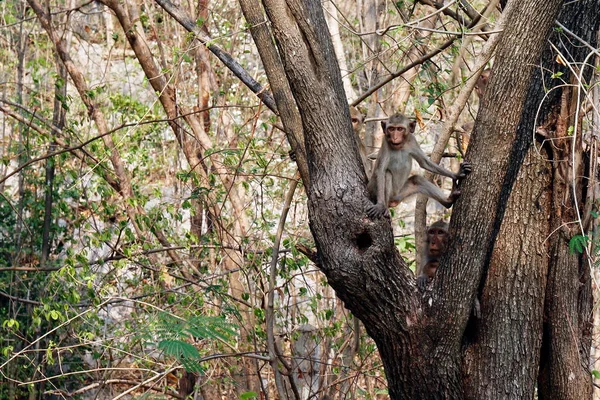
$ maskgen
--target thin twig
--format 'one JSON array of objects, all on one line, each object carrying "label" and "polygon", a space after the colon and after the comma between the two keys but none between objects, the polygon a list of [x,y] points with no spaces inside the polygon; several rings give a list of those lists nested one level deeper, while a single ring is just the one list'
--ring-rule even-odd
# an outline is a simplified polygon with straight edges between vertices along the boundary
[{"label": "thin twig", "polygon": [[[276,233],[273,245],[272,256],[270,267],[269,287],[266,313],[267,346],[269,351],[269,357],[271,365],[275,375],[275,382],[280,398],[284,398],[285,388],[281,379],[281,372],[278,366],[278,360],[275,343],[274,330],[274,325],[275,321],[274,314],[274,299],[277,270],[277,266],[279,258],[279,249],[288,212],[298,183],[297,180],[291,180],[289,188],[285,198],[284,203]],[[287,373],[290,373],[289,366],[283,359],[279,357],[280,360],[288,370]]]}]

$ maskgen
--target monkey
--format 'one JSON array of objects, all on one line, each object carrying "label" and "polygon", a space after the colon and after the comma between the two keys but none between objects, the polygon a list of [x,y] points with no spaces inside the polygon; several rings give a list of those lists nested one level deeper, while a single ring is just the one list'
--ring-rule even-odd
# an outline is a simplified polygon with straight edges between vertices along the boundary
[{"label": "monkey", "polygon": [[[451,207],[460,194],[458,183],[470,173],[472,169],[470,162],[463,162],[458,173],[454,173],[434,163],[425,155],[413,134],[415,130],[416,122],[401,114],[394,114],[381,123],[384,134],[384,139],[370,180],[367,187],[370,199],[376,203],[367,205],[367,215],[371,218],[390,217],[389,207],[395,207],[404,199],[416,193],[421,193],[433,198],[447,208]],[[453,182],[453,187],[449,197],[445,198],[443,191],[420,175],[409,176],[412,171],[412,159],[415,159],[421,167],[434,173],[452,178]]]},{"label": "monkey", "polygon": [[[421,268],[421,272],[416,281],[419,291],[424,292],[429,284],[433,279],[439,266],[439,261],[442,255],[446,252],[449,239],[449,227],[448,223],[442,220],[438,220],[431,225],[427,230],[427,235],[424,262]],[[481,319],[481,309],[479,299],[475,297],[472,307],[472,313],[477,319]]]},{"label": "monkey", "polygon": [[356,140],[359,150],[361,158],[367,178],[371,175],[372,163],[370,159],[368,159],[367,154],[366,148],[360,136],[364,121],[364,116],[360,110],[354,106],[350,106],[350,112],[352,125]]},{"label": "monkey", "polygon": [[[424,292],[428,285],[433,279],[439,266],[439,261],[442,255],[446,252],[449,239],[449,227],[448,223],[442,220],[438,220],[431,225],[427,230],[427,238],[423,265],[421,268],[421,272],[416,281],[419,291]],[[472,307],[472,313],[477,319],[481,319],[481,309],[479,299],[475,297]]]},{"label": "monkey", "polygon": [[423,266],[420,269],[421,273],[417,278],[417,285],[420,291],[424,291],[427,285],[434,277],[439,265],[439,259],[446,251],[449,237],[448,234],[448,223],[442,220],[438,220],[428,227],[426,234],[427,235]]},{"label": "monkey", "polygon": [[488,68],[481,72],[480,76],[478,78],[477,82],[475,86],[475,90],[478,97],[481,100],[486,89],[489,81],[491,71],[492,70]]}]

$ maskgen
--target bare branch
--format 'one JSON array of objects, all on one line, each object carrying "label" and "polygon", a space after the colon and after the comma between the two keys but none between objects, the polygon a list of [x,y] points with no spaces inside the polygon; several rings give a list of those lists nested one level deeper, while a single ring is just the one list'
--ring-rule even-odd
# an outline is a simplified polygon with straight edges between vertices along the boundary
[{"label": "bare branch", "polygon": [[204,45],[253,92],[257,95],[270,110],[278,114],[276,103],[272,95],[259,83],[228,53],[222,50],[219,46],[212,44],[213,39],[203,32],[193,19],[181,9],[168,0],[156,0],[157,5],[158,4],[188,31],[196,34],[196,39]]}]

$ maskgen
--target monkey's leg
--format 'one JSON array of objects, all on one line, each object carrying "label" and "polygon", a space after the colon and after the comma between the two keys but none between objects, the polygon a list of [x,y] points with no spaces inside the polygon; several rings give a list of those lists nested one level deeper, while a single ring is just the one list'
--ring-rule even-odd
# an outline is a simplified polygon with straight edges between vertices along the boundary
[{"label": "monkey's leg", "polygon": [[[391,172],[386,170],[383,182],[384,187],[382,191],[377,188],[377,197],[375,205],[369,204],[367,208],[367,214],[371,219],[378,218],[383,216],[387,218],[391,218],[388,206],[388,200],[391,196],[392,184],[393,176]],[[373,176],[373,180],[377,180],[377,176]],[[383,194],[383,199],[378,198]]]},{"label": "monkey's leg", "polygon": [[412,195],[418,193],[426,195],[434,199],[447,208],[451,207],[456,197],[451,196],[447,198],[442,190],[433,184],[420,175],[414,175],[409,178],[398,194],[390,199],[390,202],[394,201],[398,203]]}]

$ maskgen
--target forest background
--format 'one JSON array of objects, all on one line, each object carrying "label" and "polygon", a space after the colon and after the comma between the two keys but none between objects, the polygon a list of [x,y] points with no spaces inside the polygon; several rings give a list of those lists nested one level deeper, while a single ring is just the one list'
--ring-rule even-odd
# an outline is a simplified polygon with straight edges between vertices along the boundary
[{"label": "forest background", "polygon": [[[450,398],[593,398],[599,320],[596,315],[598,164],[599,98],[598,1],[384,1],[196,1],[1,1],[0,78],[0,322],[0,399],[86,398],[321,399]],[[439,276],[424,296],[415,289],[413,271],[419,268],[425,226],[451,214],[436,203],[419,198],[392,210],[392,220],[368,221],[361,204],[366,180],[350,124],[347,104],[357,106],[366,117],[361,137],[369,153],[376,152],[382,141],[381,121],[399,111],[417,120],[417,139],[433,160],[456,172],[463,159],[474,162],[451,223],[452,242]],[[481,71],[491,68],[492,78],[483,98],[474,93]],[[482,318],[470,315],[474,298],[481,302]],[[436,182],[448,191],[452,182],[437,178]],[[336,241],[346,233],[352,238],[341,246]]]}]

